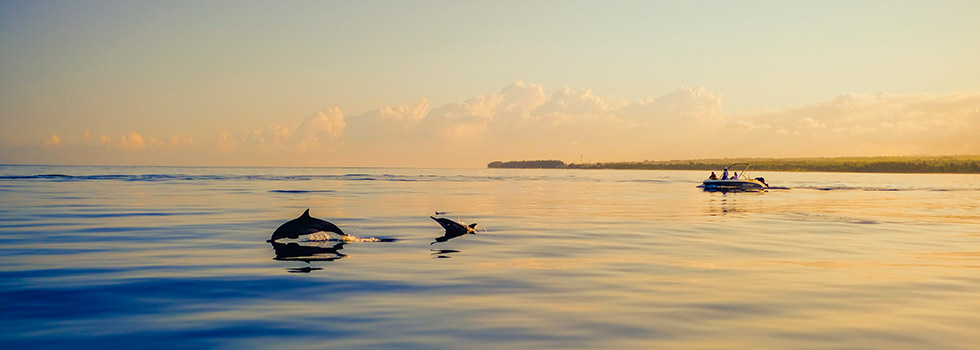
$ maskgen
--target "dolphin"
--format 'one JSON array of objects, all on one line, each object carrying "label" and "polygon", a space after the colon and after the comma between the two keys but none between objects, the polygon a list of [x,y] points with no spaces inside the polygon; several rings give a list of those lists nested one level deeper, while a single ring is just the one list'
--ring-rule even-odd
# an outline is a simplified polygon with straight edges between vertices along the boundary
[{"label": "dolphin", "polygon": [[456,222],[452,220],[443,218],[437,218],[429,216],[434,220],[440,224],[446,231],[445,235],[436,238],[434,242],[430,243],[430,245],[439,242],[445,242],[449,240],[469,233],[476,234],[475,226],[477,226],[476,222],[467,226]]},{"label": "dolphin", "polygon": [[299,217],[289,221],[278,227],[267,242],[272,242],[284,238],[290,238],[295,239],[302,235],[306,235],[318,232],[332,232],[344,236],[350,236],[333,224],[323,220],[311,217],[309,213],[309,208]]}]

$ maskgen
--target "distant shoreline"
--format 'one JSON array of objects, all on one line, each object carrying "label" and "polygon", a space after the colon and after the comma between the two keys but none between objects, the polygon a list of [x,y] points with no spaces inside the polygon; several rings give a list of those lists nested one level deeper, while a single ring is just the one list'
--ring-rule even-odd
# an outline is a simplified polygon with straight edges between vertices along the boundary
[{"label": "distant shoreline", "polygon": [[893,173],[941,173],[980,174],[980,155],[972,156],[919,156],[897,157],[845,157],[823,158],[736,158],[625,162],[569,163],[557,160],[494,161],[488,164],[487,168],[544,169],[622,169],[645,170],[693,170],[718,171],[734,163],[751,163],[750,170],[761,171],[813,172]]}]

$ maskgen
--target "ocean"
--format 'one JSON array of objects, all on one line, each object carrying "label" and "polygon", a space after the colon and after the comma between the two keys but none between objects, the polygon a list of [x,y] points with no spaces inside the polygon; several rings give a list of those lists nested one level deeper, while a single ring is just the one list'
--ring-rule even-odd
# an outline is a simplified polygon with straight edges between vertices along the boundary
[{"label": "ocean", "polygon": [[[688,171],[482,169],[0,166],[0,349],[121,348],[414,349],[975,349],[980,339],[980,175],[750,172],[776,188],[767,192],[711,193],[696,187],[709,173]],[[357,239],[338,240],[322,235],[278,247],[267,241],[275,229],[309,209],[312,216],[332,222]],[[445,232],[430,215],[476,224],[479,232],[435,243]]]}]

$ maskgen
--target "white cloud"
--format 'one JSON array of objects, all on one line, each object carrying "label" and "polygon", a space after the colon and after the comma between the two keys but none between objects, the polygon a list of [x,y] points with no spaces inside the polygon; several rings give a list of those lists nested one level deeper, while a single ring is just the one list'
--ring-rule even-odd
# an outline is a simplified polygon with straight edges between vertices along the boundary
[{"label": "white cloud", "polygon": [[652,100],[644,104],[646,110],[652,115],[661,117],[665,116],[674,117],[679,117],[697,122],[708,123],[714,123],[720,121],[722,101],[720,97],[703,87],[687,88],[689,87],[682,87],[671,93]]},{"label": "white cloud", "polygon": [[503,89],[500,93],[502,97],[501,103],[501,107],[504,112],[513,113],[526,116],[532,111],[548,101],[548,96],[545,94],[542,86],[537,84],[528,84],[522,81],[516,81]]},{"label": "white cloud", "polygon": [[143,139],[139,134],[134,132],[130,132],[120,138],[119,145],[122,149],[134,151],[143,150],[145,147],[145,143]]},{"label": "white cloud", "polygon": [[234,139],[229,131],[225,129],[219,130],[219,134],[215,142],[216,145],[219,150],[225,152],[230,152],[234,151],[238,142]]},{"label": "white cloud", "polygon": [[59,136],[55,134],[51,134],[49,138],[44,141],[45,146],[46,145],[53,146],[60,145],[62,141],[61,140]]},{"label": "white cloud", "polygon": [[[769,129],[773,128],[770,124],[761,123],[759,124],[743,120],[738,120],[725,126],[735,129],[744,130]],[[784,132],[785,132],[785,129],[780,129]]]},{"label": "white cloud", "polygon": [[816,129],[827,128],[826,124],[823,123],[810,117],[805,117],[797,120],[797,125],[802,129]]},{"label": "white cloud", "polygon": [[343,115],[339,108],[330,108],[325,111],[318,112],[309,117],[299,124],[297,131],[293,136],[293,141],[301,145],[305,148],[320,148],[323,142],[334,140],[342,136],[346,125]]},{"label": "white cloud", "polygon": [[194,140],[187,138],[175,133],[169,139],[169,143],[174,146],[185,145],[189,145],[194,144]]},{"label": "white cloud", "polygon": [[551,116],[555,119],[565,120],[572,119],[571,117],[580,118],[602,115],[609,112],[606,102],[592,93],[591,89],[573,89],[569,87],[564,87],[551,95],[548,101],[533,111],[533,114],[546,117]]},{"label": "white cloud", "polygon": [[383,120],[399,124],[405,129],[412,129],[423,118],[428,115],[431,108],[430,103],[427,98],[423,98],[413,103],[391,107],[382,107],[377,110],[377,116]]},{"label": "white cloud", "polygon": [[348,125],[340,108],[328,108],[322,111],[314,113],[294,126],[272,123],[264,129],[258,130],[233,132],[226,129],[220,130],[214,144],[217,149],[226,153],[239,151],[244,152],[258,152],[262,153],[323,151],[343,142],[339,141],[343,136]]},{"label": "white cloud", "polygon": [[361,159],[405,158],[438,151],[440,159],[447,158],[456,160],[476,158],[481,160],[521,157],[575,158],[582,153],[621,158],[623,153],[639,155],[652,149],[661,149],[681,137],[675,128],[683,128],[685,133],[722,126],[714,121],[720,117],[721,102],[718,96],[704,88],[681,88],[664,96],[637,101],[611,100],[600,97],[591,90],[563,87],[548,96],[540,85],[517,81],[503,88],[499,93],[475,95],[463,101],[432,108],[408,129],[394,122],[412,118],[392,118],[387,116],[405,114],[421,103],[383,108],[349,118],[348,132],[345,136],[348,152],[366,154]]},{"label": "white cloud", "polygon": [[[778,132],[771,134],[762,130],[753,134],[751,138],[763,140],[787,156],[828,155],[904,155],[927,154],[980,154],[980,143],[975,135],[980,135],[980,123],[977,116],[977,108],[980,104],[980,93],[959,93],[943,95],[878,93],[874,94],[858,94],[850,93],[840,95],[833,99],[808,105],[775,111],[739,116],[749,124],[771,124]],[[800,135],[790,139],[783,139],[780,135]]]},{"label": "white cloud", "polygon": [[[591,161],[760,156],[815,156],[930,154],[980,154],[980,92],[939,95],[915,94],[843,94],[825,101],[789,108],[731,116],[723,114],[721,96],[703,87],[683,87],[659,96],[636,100],[605,98],[586,88],[561,87],[548,95],[541,85],[515,81],[493,94],[476,94],[461,101],[434,106],[426,97],[400,105],[385,106],[359,115],[345,116],[339,108],[327,108],[299,120],[270,122],[264,129],[247,130],[223,129],[205,142],[196,142],[182,133],[144,136],[134,132],[119,137],[89,132],[40,138],[34,145],[86,146],[77,149],[117,156],[128,153],[119,151],[169,152],[171,159],[193,159],[206,155],[237,164],[293,164],[346,165],[441,166],[480,165],[492,160],[550,158],[577,161],[580,155]],[[53,152],[70,147],[47,147]]]}]

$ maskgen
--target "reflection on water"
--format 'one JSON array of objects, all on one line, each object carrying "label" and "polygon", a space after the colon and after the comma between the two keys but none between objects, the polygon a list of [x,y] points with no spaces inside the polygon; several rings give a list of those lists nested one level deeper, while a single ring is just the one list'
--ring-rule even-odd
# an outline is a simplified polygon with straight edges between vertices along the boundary
[{"label": "reflection on water", "polygon": [[346,255],[340,252],[346,243],[342,242],[326,246],[328,242],[305,242],[301,245],[299,242],[280,243],[274,241],[270,243],[274,249],[275,255],[274,260],[283,261],[302,261],[308,263],[312,261],[332,261],[346,257]]},{"label": "reflection on water", "polygon": [[738,205],[736,196],[724,196],[720,199],[716,199],[712,198],[709,202],[708,215],[713,216],[721,215],[722,216],[726,215],[730,213],[737,213],[741,211]]},{"label": "reflection on water", "polygon": [[436,258],[451,258],[450,254],[456,253],[460,253],[460,251],[459,250],[449,249],[431,249],[429,250],[433,253],[429,254]]},{"label": "reflection on water", "polygon": [[320,270],[322,270],[322,268],[317,268],[310,266],[306,266],[304,267],[294,268],[290,268],[286,270],[290,273],[309,273],[313,271]]},{"label": "reflection on water", "polygon": [[729,215],[752,214],[754,202],[746,196],[756,196],[761,195],[765,192],[755,191],[708,191],[713,193],[708,202],[706,214],[710,216],[724,216]]},{"label": "reflection on water", "polygon": [[[765,173],[768,182],[787,189],[762,193],[706,193],[695,187],[705,175],[701,172],[454,169],[355,169],[88,167],[0,167],[0,246],[0,347],[7,349],[58,348],[329,348],[358,349],[505,348],[824,349],[972,349],[979,343],[980,277],[980,183],[976,175],[938,175]],[[357,237],[338,242],[326,236],[272,245],[272,260],[266,239],[276,226],[308,208]],[[439,229],[428,216],[438,209],[493,227],[492,234],[458,238],[430,246]]]},{"label": "reflection on water", "polygon": [[730,187],[703,186],[702,186],[697,186],[705,192],[714,192],[726,194],[729,193],[764,193],[769,191],[766,189],[758,189]]},{"label": "reflection on water", "polygon": [[[380,237],[371,237],[361,238],[353,236],[343,236],[339,239],[331,238],[329,233],[322,232],[308,235],[305,240],[284,242],[267,240],[271,244],[275,255],[273,259],[277,261],[300,261],[309,264],[314,261],[335,261],[348,256],[340,251],[347,245],[353,243],[386,243],[397,242],[396,238]],[[286,269],[292,273],[307,273],[323,269],[310,266]]]}]

